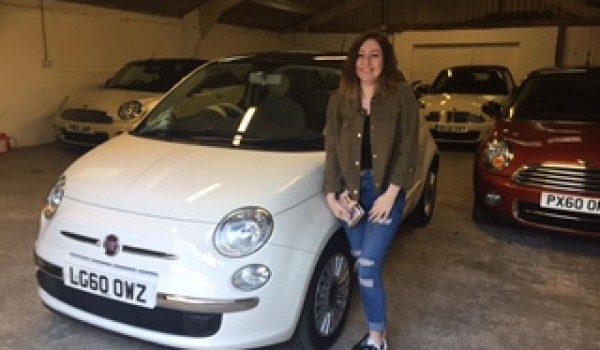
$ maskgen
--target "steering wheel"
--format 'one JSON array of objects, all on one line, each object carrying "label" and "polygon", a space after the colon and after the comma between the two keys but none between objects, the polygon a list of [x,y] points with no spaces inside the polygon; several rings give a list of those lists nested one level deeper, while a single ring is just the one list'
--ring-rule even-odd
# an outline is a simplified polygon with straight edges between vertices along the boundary
[{"label": "steering wheel", "polygon": [[242,116],[246,112],[242,108],[233,103],[227,102],[220,102],[207,107],[205,108],[217,113],[224,118],[237,118]]}]

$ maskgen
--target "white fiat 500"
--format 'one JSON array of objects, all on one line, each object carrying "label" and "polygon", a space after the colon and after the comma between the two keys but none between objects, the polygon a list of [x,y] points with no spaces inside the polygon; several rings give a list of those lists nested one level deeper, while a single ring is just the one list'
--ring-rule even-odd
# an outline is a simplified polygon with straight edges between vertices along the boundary
[{"label": "white fiat 500", "polygon": [[[324,197],[324,148],[323,131],[328,97],[338,86],[344,56],[312,53],[272,52],[226,58],[206,64],[171,90],[135,130],[114,138],[85,154],[68,168],[53,187],[41,216],[40,232],[35,247],[40,299],[51,309],[102,328],[168,346],[187,348],[234,349],[258,347],[287,342],[290,348],[325,349],[335,342],[342,330],[350,304],[352,260],[340,224],[329,212]],[[420,132],[419,181],[407,191],[407,214],[419,225],[429,222],[435,203],[438,157],[435,143],[423,123]]]},{"label": "white fiat 500", "polygon": [[420,99],[422,110],[422,114],[436,141],[448,143],[465,143],[476,144],[490,132],[495,122],[494,118],[482,112],[482,105],[488,101],[503,102],[514,91],[515,85],[511,72],[505,67],[494,65],[467,65],[450,67],[440,72],[429,89],[424,89],[424,95]]},{"label": "white fiat 500", "polygon": [[95,146],[119,134],[132,130],[156,104],[162,95],[171,88],[186,75],[206,61],[198,59],[168,58],[140,60],[128,62],[111,78],[101,87],[74,92],[65,98],[61,105],[57,114],[54,118],[54,130],[56,138],[60,141],[69,144],[88,146]]}]

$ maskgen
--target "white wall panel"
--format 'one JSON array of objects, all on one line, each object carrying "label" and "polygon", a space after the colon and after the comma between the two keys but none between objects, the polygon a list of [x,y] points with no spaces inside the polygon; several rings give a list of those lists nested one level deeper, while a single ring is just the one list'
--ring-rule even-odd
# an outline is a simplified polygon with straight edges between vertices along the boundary
[{"label": "white wall panel", "polygon": [[439,71],[450,66],[459,65],[467,65],[486,64],[503,65],[509,67],[516,67],[519,47],[518,43],[512,42],[489,44],[484,43],[468,44],[447,44],[415,45],[413,48],[410,62],[410,71],[404,73],[410,76],[410,81],[420,80],[424,82],[431,83]]},{"label": "white wall panel", "polygon": [[516,81],[521,81],[531,70],[542,67],[553,66],[557,42],[558,30],[554,27],[535,28],[494,29],[482,30],[458,30],[415,32],[403,32],[394,36],[394,44],[400,67],[410,81],[420,80],[430,83],[441,68],[457,64],[474,64],[485,63],[505,65],[510,69]]},{"label": "white wall panel", "polygon": [[600,65],[600,27],[575,27],[567,29],[565,42],[564,61],[565,65]]}]

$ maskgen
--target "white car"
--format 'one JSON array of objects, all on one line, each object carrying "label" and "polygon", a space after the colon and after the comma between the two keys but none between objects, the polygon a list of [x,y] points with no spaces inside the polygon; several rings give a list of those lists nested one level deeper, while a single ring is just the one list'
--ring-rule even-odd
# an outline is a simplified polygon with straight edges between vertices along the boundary
[{"label": "white car", "polygon": [[[325,112],[330,94],[338,87],[344,56],[330,54],[277,52],[253,54],[214,61],[200,68],[170,91],[136,129],[100,145],[78,159],[64,173],[50,192],[41,216],[40,233],[35,245],[39,295],[44,304],[56,311],[109,330],[171,347],[215,349],[242,349],[286,342],[290,348],[324,349],[333,344],[341,332],[350,306],[352,260],[341,225],[330,213],[323,194]],[[406,213],[418,224],[428,223],[435,205],[438,158],[436,145],[425,125],[421,125],[419,182],[407,192]]]},{"label": "white car", "polygon": [[166,92],[186,75],[206,61],[198,59],[160,58],[155,59],[131,61],[126,64],[110,79],[101,87],[81,91],[71,94],[64,99],[54,119],[54,132],[57,139],[64,143],[87,146],[95,146],[119,134],[132,130],[155,105]]},{"label": "white car", "polygon": [[482,112],[482,105],[489,101],[504,102],[516,87],[511,73],[506,67],[494,65],[468,65],[450,67],[441,71],[436,78],[430,88],[420,91],[425,93],[420,99],[422,109],[421,112],[436,141],[448,143],[479,143],[493,127],[495,122],[494,118]]}]

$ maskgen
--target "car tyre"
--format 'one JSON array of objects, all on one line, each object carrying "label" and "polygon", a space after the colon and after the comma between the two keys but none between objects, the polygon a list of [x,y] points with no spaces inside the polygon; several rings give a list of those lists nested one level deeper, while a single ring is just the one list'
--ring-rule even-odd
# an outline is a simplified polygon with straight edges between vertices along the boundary
[{"label": "car tyre", "polygon": [[432,162],[429,168],[425,181],[423,190],[419,201],[409,218],[410,222],[418,226],[424,226],[430,222],[435,208],[437,193],[437,169]]},{"label": "car tyre", "polygon": [[305,299],[301,315],[294,335],[288,345],[296,349],[327,349],[335,342],[342,332],[350,308],[352,289],[352,260],[349,247],[343,232],[339,231],[329,242],[323,252],[314,271]]}]

